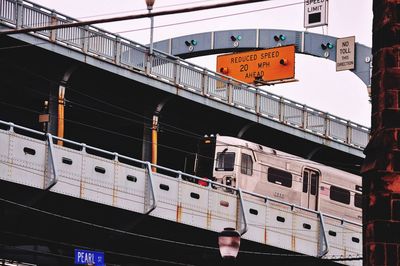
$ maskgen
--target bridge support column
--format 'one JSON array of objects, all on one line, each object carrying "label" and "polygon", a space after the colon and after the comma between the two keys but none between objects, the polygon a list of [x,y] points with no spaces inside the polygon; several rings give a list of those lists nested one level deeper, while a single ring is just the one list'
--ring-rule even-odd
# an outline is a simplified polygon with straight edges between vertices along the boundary
[{"label": "bridge support column", "polygon": [[374,16],[373,29],[373,58],[372,91],[372,137],[365,151],[366,157],[362,170],[363,176],[363,228],[364,265],[400,265],[400,140],[400,45],[398,41],[400,31],[399,0],[374,0],[373,5]]}]

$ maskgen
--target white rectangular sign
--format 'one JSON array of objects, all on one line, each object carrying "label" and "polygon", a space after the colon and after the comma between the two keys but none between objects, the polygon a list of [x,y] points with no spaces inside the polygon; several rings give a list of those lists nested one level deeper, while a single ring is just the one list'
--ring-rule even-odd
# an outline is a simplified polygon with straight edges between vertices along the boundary
[{"label": "white rectangular sign", "polygon": [[328,0],[305,0],[304,3],[304,27],[307,28],[315,27],[319,26],[328,25]]},{"label": "white rectangular sign", "polygon": [[349,70],[351,70],[355,68],[355,36],[350,36],[352,37],[349,37],[337,39],[336,46],[336,71]]}]

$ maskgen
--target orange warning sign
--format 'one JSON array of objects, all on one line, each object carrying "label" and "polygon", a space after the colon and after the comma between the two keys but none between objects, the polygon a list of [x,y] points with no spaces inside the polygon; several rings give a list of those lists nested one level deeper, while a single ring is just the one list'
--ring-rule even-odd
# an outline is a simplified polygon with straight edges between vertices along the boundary
[{"label": "orange warning sign", "polygon": [[289,46],[284,46],[262,50],[247,52],[229,54],[225,55],[221,55],[217,57],[217,72],[227,75],[244,82],[249,83],[256,83],[262,81],[274,81],[294,78],[295,66],[295,48],[294,44]]}]

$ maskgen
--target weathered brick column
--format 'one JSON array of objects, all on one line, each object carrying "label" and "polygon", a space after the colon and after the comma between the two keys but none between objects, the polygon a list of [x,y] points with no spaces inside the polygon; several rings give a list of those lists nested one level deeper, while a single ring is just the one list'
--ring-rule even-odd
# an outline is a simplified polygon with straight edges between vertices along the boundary
[{"label": "weathered brick column", "polygon": [[373,58],[373,66],[371,95],[372,99],[372,137],[365,151],[366,157],[362,170],[363,178],[363,225],[364,265],[388,265],[395,266],[400,265],[400,22],[400,0],[374,0],[373,5],[374,18],[373,23],[373,44],[372,48]]}]

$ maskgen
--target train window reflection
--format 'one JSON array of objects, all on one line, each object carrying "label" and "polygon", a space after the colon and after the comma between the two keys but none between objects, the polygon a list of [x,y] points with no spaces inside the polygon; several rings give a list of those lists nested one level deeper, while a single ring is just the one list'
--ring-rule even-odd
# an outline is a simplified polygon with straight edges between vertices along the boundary
[{"label": "train window reflection", "polygon": [[217,165],[216,170],[219,171],[233,171],[234,169],[235,153],[233,152],[218,152],[217,155]]},{"label": "train window reflection", "polygon": [[346,204],[350,204],[350,191],[347,190],[339,187],[333,186],[331,186],[330,189],[330,199],[336,201]]},{"label": "train window reflection", "polygon": [[250,175],[251,176],[253,172],[253,164],[252,157],[250,155],[242,153],[241,158],[241,173],[246,175]]},{"label": "train window reflection", "polygon": [[268,181],[274,183],[287,187],[292,187],[292,174],[288,172],[273,168],[269,167],[271,168],[268,168]]}]

